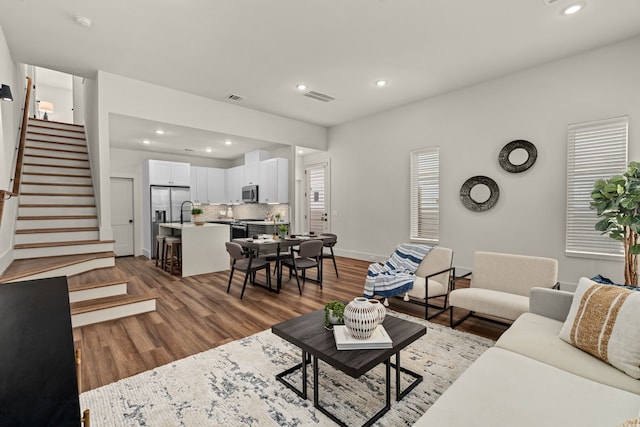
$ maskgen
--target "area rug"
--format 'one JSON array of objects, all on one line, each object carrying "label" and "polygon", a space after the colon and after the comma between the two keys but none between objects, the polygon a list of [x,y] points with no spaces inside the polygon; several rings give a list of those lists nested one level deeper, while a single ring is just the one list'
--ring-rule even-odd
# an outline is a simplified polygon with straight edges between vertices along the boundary
[{"label": "area rug", "polygon": [[[188,426],[281,426],[336,425],[330,419],[313,407],[313,390],[311,369],[309,369],[309,400],[302,399],[275,379],[275,375],[296,364],[302,359],[300,350],[267,330],[256,334],[84,393],[80,397],[82,409],[90,409],[92,427],[142,426],[159,427]],[[426,325],[428,329],[427,334],[401,352],[401,365],[422,374],[425,380],[400,402],[395,401],[394,387],[395,375],[392,370],[392,408],[374,425],[381,426],[412,425],[465,369],[488,348],[493,345],[493,341],[451,329],[403,314],[389,311],[391,315]],[[319,381],[321,403],[348,425],[361,425],[384,405],[384,364],[355,380],[320,361],[321,377]],[[297,371],[288,377],[288,381],[301,385],[302,375]],[[400,384],[405,387],[412,379],[404,374]]]}]

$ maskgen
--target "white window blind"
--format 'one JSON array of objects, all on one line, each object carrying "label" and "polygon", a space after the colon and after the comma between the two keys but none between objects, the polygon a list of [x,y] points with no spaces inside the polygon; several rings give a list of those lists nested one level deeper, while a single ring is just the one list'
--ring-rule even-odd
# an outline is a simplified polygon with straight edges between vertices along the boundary
[{"label": "white window blind", "polygon": [[595,182],[599,179],[607,179],[614,175],[625,173],[627,165],[628,116],[612,119],[569,125],[568,130],[566,240],[566,255],[591,258],[617,258],[625,255],[622,243],[596,231],[594,227],[599,218],[595,210],[590,208],[591,194]]},{"label": "white window blind", "polygon": [[435,244],[439,243],[439,147],[433,147],[426,149],[410,152],[411,169],[410,236],[410,240]]}]

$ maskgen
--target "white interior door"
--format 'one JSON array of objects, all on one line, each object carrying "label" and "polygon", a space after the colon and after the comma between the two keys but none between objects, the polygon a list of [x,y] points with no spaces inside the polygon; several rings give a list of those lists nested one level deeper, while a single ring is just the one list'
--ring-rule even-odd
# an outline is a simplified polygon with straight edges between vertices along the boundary
[{"label": "white interior door", "polygon": [[308,166],[305,170],[307,185],[305,197],[306,197],[307,211],[306,217],[309,231],[313,231],[318,234],[330,231],[329,201],[328,168],[328,163]]},{"label": "white interior door", "polygon": [[111,214],[113,235],[115,240],[114,249],[116,256],[126,256],[134,254],[134,250],[133,193],[133,179],[125,178],[117,178],[111,177]]}]

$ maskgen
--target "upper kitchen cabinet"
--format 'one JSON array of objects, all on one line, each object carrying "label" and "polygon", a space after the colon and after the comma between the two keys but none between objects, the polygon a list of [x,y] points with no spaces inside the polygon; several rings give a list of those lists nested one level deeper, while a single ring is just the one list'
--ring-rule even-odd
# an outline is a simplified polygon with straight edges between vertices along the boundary
[{"label": "upper kitchen cabinet", "polygon": [[150,185],[190,186],[190,163],[175,162],[156,160],[148,160],[149,182]]},{"label": "upper kitchen cabinet", "polygon": [[259,189],[258,194],[260,203],[288,203],[288,160],[283,158],[274,158],[259,162]]},{"label": "upper kitchen cabinet", "polygon": [[238,166],[225,170],[226,186],[226,196],[225,198],[227,203],[241,203],[242,199],[242,187],[244,184],[244,166]]},{"label": "upper kitchen cabinet", "polygon": [[217,168],[207,168],[207,198],[209,203],[216,204],[221,204],[226,202],[225,194],[226,192],[226,183],[225,170]]},{"label": "upper kitchen cabinet", "polygon": [[190,172],[190,178],[191,201],[195,203],[208,203],[208,192],[207,167],[202,167],[192,166]]},{"label": "upper kitchen cabinet", "polygon": [[262,150],[256,150],[254,151],[245,153],[244,174],[244,180],[243,185],[260,185],[259,165],[261,162],[267,160],[269,157],[268,151]]}]

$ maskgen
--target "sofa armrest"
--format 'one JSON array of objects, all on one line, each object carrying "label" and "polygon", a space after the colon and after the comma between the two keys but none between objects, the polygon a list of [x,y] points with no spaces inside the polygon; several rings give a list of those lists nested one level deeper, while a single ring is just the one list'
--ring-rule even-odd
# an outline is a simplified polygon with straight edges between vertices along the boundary
[{"label": "sofa armrest", "polygon": [[569,312],[573,298],[573,293],[565,291],[538,287],[531,288],[529,303],[529,312],[564,322]]}]

